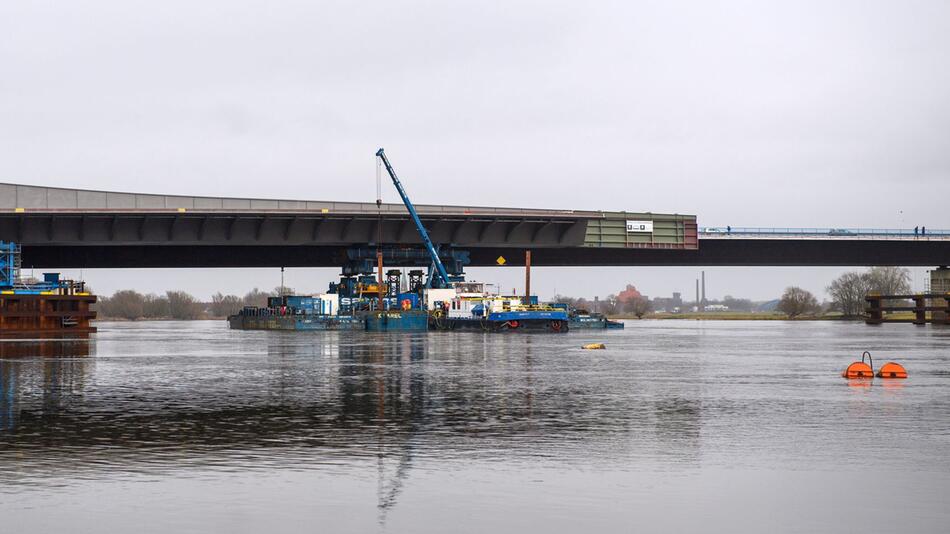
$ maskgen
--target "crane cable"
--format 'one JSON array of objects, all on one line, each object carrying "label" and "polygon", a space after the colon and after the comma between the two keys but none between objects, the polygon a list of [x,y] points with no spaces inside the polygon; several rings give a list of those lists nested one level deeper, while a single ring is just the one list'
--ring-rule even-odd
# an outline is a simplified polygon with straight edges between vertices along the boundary
[{"label": "crane cable", "polygon": [[[381,158],[376,157],[376,189],[377,197],[376,201],[377,211],[377,262],[381,263],[382,250],[381,245],[382,226],[381,205],[381,176],[382,162]],[[383,307],[382,303],[383,297],[383,274],[380,266],[377,278],[377,288],[378,306],[381,312]]]}]

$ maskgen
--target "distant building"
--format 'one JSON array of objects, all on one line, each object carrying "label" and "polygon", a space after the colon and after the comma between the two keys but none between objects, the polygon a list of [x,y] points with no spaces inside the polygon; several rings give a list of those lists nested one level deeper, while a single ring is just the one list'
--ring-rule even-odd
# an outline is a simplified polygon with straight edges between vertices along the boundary
[{"label": "distant building", "polygon": [[683,308],[682,294],[678,292],[674,292],[672,298],[668,297],[657,297],[652,300],[653,306],[655,311],[663,313],[679,313]]},{"label": "distant building", "polygon": [[618,302],[625,303],[631,300],[644,297],[637,289],[634,285],[628,284],[624,290],[618,293],[617,298]]}]

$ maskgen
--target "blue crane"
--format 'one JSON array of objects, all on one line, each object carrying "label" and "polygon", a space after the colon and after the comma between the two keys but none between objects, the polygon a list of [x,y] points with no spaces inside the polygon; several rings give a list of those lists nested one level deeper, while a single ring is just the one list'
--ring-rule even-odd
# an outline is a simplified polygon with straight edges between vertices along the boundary
[{"label": "blue crane", "polygon": [[[380,148],[375,155],[381,159],[411,217],[422,240],[426,248],[441,282],[436,281],[436,287],[450,287],[450,278],[439,256],[438,252],[432,242],[414,207],[384,152],[384,148]],[[434,281],[430,275],[430,282]]]}]

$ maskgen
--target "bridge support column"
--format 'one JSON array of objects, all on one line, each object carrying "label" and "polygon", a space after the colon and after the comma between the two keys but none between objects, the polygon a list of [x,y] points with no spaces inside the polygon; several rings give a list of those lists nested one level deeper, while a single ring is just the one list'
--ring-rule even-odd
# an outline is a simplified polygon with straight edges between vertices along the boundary
[{"label": "bridge support column", "polygon": [[882,300],[880,295],[874,294],[872,295],[867,295],[865,299],[868,305],[866,309],[866,323],[875,325],[883,323],[883,319]]},{"label": "bridge support column", "polygon": [[916,309],[913,324],[918,325],[924,325],[927,323],[926,310],[926,298],[922,296],[915,296],[913,300]]},{"label": "bridge support column", "polygon": [[[930,293],[935,294],[939,294],[950,295],[950,269],[946,266],[942,266],[930,271]],[[932,311],[932,318],[934,323],[938,323],[950,324],[950,297],[946,298],[935,298],[930,306],[947,308],[949,311]]]}]

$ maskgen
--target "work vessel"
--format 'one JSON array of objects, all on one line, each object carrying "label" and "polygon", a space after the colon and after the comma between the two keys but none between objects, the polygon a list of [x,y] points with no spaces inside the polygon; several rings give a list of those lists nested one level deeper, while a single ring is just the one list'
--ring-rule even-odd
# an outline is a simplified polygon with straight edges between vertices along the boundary
[{"label": "work vessel", "polygon": [[[602,316],[572,309],[564,305],[540,303],[530,292],[530,252],[526,252],[526,284],[524,296],[505,295],[483,283],[465,280],[463,268],[468,264],[468,252],[438,245],[433,242],[382,147],[376,154],[379,168],[384,167],[408,212],[423,245],[422,249],[383,245],[380,238],[374,246],[348,248],[339,283],[330,283],[327,292],[315,295],[284,295],[270,298],[266,307],[246,307],[228,319],[230,327],[236,329],[410,331],[447,330],[568,332],[571,328],[620,328],[622,323],[611,321]],[[427,272],[413,267],[428,265]],[[384,266],[391,267],[384,274]]]}]

